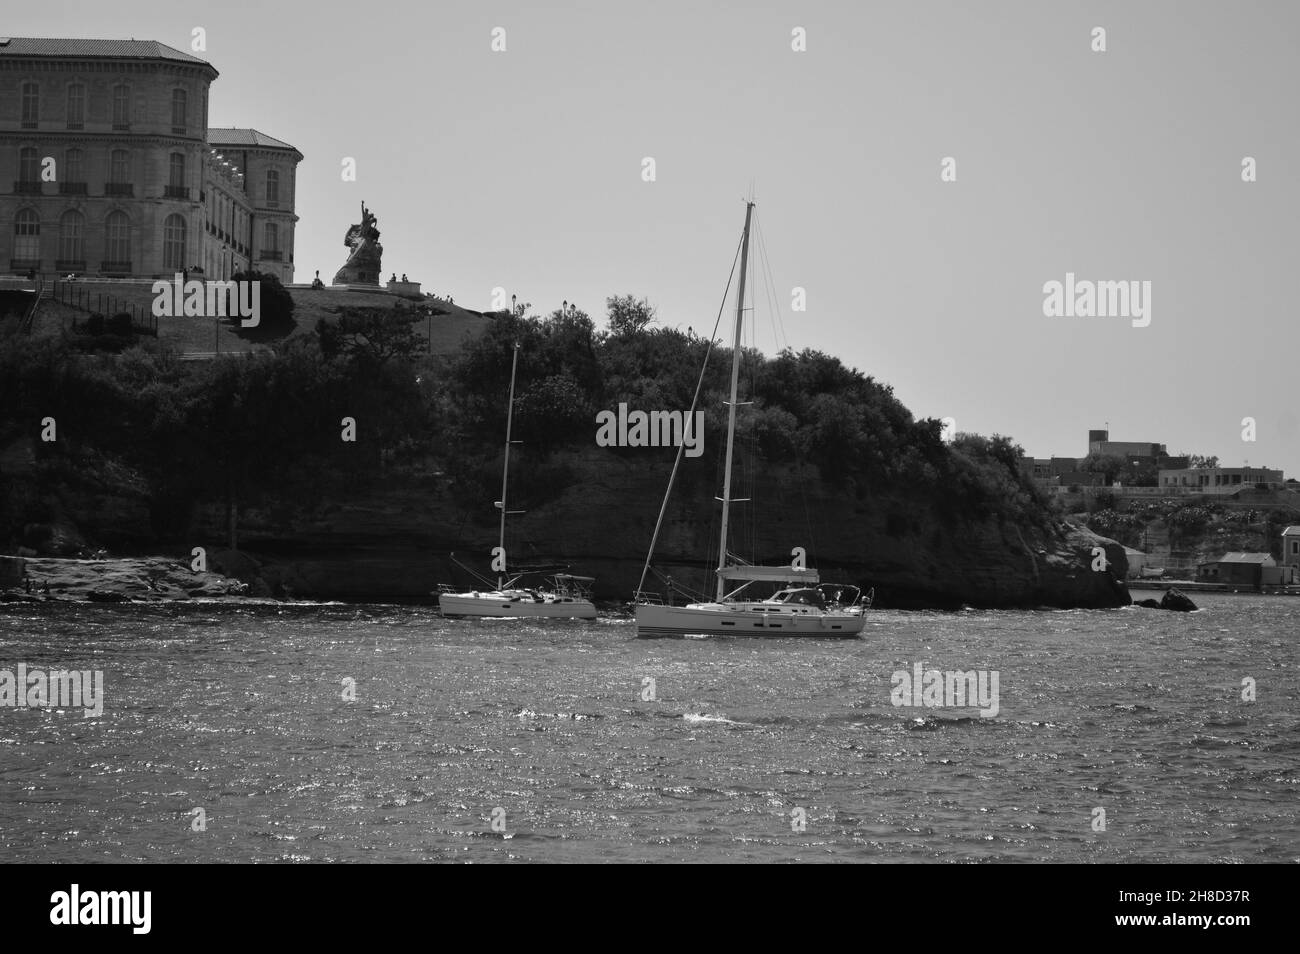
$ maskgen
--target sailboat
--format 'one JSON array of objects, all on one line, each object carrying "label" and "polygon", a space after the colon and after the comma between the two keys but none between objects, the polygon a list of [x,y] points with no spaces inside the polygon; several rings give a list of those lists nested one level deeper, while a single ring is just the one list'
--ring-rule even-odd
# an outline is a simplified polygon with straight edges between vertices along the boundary
[{"label": "sailboat", "polygon": [[517,571],[513,575],[508,572],[505,544],[506,516],[524,512],[507,510],[507,497],[515,385],[519,348],[517,341],[514,346],[509,394],[501,499],[494,504],[500,511],[499,543],[493,552],[493,568],[499,571],[495,586],[485,579],[483,590],[457,592],[447,584],[438,588],[439,607],[444,616],[482,617],[573,618],[593,620],[598,617],[590,595],[595,578],[556,572],[537,587],[524,586],[522,582],[530,573]]},{"label": "sailboat", "polygon": [[[726,446],[716,599],[689,603],[683,606],[667,605],[643,589],[676,472],[675,464],[634,601],[637,637],[706,636],[767,636],[856,637],[864,628],[864,603],[859,587],[821,583],[817,570],[804,566],[804,551],[797,547],[791,551],[792,559],[789,566],[754,566],[733,558],[728,546],[730,508],[733,501],[731,485],[745,289],[753,202],[748,200],[742,238],[732,360]],[[752,584],[761,582],[782,586],[773,596],[763,599],[745,598],[745,592]]]}]

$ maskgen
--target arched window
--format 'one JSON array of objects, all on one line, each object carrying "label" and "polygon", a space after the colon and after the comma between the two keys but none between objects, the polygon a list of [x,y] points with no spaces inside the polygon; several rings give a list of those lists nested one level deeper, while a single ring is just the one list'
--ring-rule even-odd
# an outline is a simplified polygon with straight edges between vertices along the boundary
[{"label": "arched window", "polygon": [[115,210],[106,216],[106,259],[110,266],[120,266],[109,269],[119,271],[129,271],[131,259],[130,238],[130,225],[128,216],[120,210]]},{"label": "arched window", "polygon": [[67,127],[71,129],[78,129],[83,128],[85,120],[86,87],[80,83],[73,83],[67,87]]},{"label": "arched window", "polygon": [[21,87],[21,124],[26,127],[35,127],[39,121],[39,90],[36,82],[24,82]]},{"label": "arched window", "polygon": [[164,247],[163,264],[165,271],[178,272],[184,270],[186,257],[186,223],[184,217],[178,214],[171,214],[164,221]]},{"label": "arched window", "polygon": [[173,89],[172,98],[172,132],[185,133],[187,126],[187,92],[183,89]]},{"label": "arched window", "polygon": [[59,226],[59,248],[58,259],[60,268],[84,268],[84,218],[81,213],[75,210],[68,210],[61,216]]},{"label": "arched window", "polygon": [[14,258],[22,262],[40,263],[40,223],[39,216],[35,210],[29,208],[20,210],[15,217],[14,234]]},{"label": "arched window", "polygon": [[19,180],[24,183],[38,183],[40,179],[40,164],[38,152],[34,147],[24,147],[20,149],[19,164]]},{"label": "arched window", "polygon": [[277,170],[273,169],[268,169],[266,175],[266,203],[268,207],[277,207],[279,200],[279,174]]},{"label": "arched window", "polygon": [[130,124],[130,87],[122,84],[114,86],[113,93],[112,121],[114,129],[128,129]]}]

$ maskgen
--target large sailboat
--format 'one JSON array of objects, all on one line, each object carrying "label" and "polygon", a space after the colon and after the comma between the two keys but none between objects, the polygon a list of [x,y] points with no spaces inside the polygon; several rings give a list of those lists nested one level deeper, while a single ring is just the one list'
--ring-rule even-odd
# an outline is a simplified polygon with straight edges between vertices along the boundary
[{"label": "large sailboat", "polygon": [[598,617],[590,595],[595,578],[555,572],[536,587],[525,585],[523,581],[533,574],[523,571],[508,572],[505,542],[506,517],[523,511],[508,511],[507,498],[515,384],[519,347],[516,342],[513,354],[509,395],[501,497],[494,505],[500,509],[499,542],[493,553],[493,567],[499,573],[495,585],[484,579],[484,589],[458,592],[448,585],[440,586],[438,594],[440,610],[444,616],[475,617],[573,618],[594,620]]},{"label": "large sailboat", "polygon": [[[753,201],[746,203],[745,224],[741,242],[740,269],[733,344],[722,504],[716,599],[669,606],[643,590],[674,478],[670,479],[636,596],[635,614],[638,637],[705,636],[764,636],[856,637],[864,627],[863,609],[869,605],[857,587],[821,583],[817,570],[804,566],[803,550],[794,548],[789,566],[753,566],[733,558],[728,546],[730,508],[732,503],[732,470],[745,291]],[[745,591],[755,583],[777,584],[781,588],[768,598],[746,598]]]}]

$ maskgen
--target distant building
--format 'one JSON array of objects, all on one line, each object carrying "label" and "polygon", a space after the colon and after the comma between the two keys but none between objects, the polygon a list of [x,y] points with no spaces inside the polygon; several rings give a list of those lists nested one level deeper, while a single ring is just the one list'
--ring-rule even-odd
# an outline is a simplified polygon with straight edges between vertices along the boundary
[{"label": "distant building", "polygon": [[1074,470],[1067,470],[1058,474],[1059,484],[1067,489],[1074,486],[1083,487],[1101,487],[1105,485],[1104,474]]},{"label": "distant building", "polygon": [[1107,430],[1089,430],[1089,454],[1123,459],[1140,473],[1144,470],[1150,474],[1162,468],[1169,469],[1180,469],[1190,466],[1190,459],[1186,456],[1172,457],[1168,454],[1166,444],[1152,442],[1111,441]]},{"label": "distant building", "polygon": [[225,278],[247,266],[293,281],[295,169],[303,157],[294,147],[252,129],[207,129],[209,87],[219,74],[206,60],[155,41],[93,39],[0,37],[0,271],[158,278],[197,268],[207,278]]},{"label": "distant building", "polygon": [[1116,456],[1128,459],[1148,460],[1153,461],[1167,457],[1166,445],[1154,443],[1110,441],[1101,441],[1090,444],[1088,453],[1096,453],[1101,455]]},{"label": "distant building", "polygon": [[1282,565],[1300,567],[1300,526],[1288,526],[1282,533]]},{"label": "distant building", "polygon": [[1201,564],[1198,568],[1198,577],[1201,581],[1257,587],[1263,582],[1264,568],[1277,568],[1277,563],[1271,555],[1264,553],[1230,552],[1217,561]]},{"label": "distant building", "polygon": [[1230,493],[1243,489],[1252,489],[1261,483],[1271,490],[1282,488],[1284,482],[1283,471],[1264,468],[1245,467],[1239,468],[1214,468],[1161,469],[1159,473],[1159,487],[1164,488],[1182,488],[1204,493]]},{"label": "distant building", "polygon": [[1261,569],[1261,583],[1266,586],[1293,585],[1300,581],[1300,567],[1284,565],[1270,567],[1266,566]]},{"label": "distant building", "polygon": [[1089,430],[1088,453],[1092,454],[1111,455],[1127,458],[1148,459],[1152,461],[1168,457],[1166,445],[1159,443],[1111,441],[1107,430]]}]

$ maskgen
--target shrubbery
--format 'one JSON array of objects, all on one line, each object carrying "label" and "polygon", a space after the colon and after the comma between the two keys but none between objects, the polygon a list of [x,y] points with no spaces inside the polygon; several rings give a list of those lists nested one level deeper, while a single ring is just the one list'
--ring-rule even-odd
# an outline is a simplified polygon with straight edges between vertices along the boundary
[{"label": "shrubbery", "polygon": [[[947,517],[994,515],[1043,524],[1051,512],[1039,489],[1020,470],[1021,449],[1008,438],[963,434],[946,447],[937,419],[915,420],[890,389],[820,351],[784,351],[770,359],[747,349],[741,359],[742,390],[752,404],[739,410],[738,427],[763,459],[776,463],[816,465],[823,478],[858,494],[872,487],[936,499]],[[483,335],[450,361],[438,399],[457,446],[483,457],[496,454],[504,437],[506,399],[514,344],[520,347],[516,389],[516,436],[549,449],[590,446],[595,433],[594,413],[626,402],[631,410],[689,410],[709,343],[690,332],[649,327],[652,310],[628,296],[610,299],[611,330],[602,334],[582,311],[556,312],[546,318],[506,313],[496,318]],[[698,407],[705,412],[707,434],[724,432],[731,350],[717,345],[710,356]]]},{"label": "shrubbery", "polygon": [[295,326],[294,317],[295,302],[291,294],[283,285],[277,275],[250,270],[234,274],[231,280],[236,282],[255,281],[260,283],[259,297],[260,313],[258,326],[249,330],[261,335],[282,335],[292,331]]},{"label": "shrubbery", "polygon": [[[542,318],[502,314],[456,356],[436,359],[422,351],[412,329],[418,313],[350,311],[312,336],[280,342],[271,353],[185,363],[135,347],[107,362],[71,361],[72,341],[15,337],[0,344],[0,447],[48,415],[59,419],[60,441],[41,450],[48,455],[96,455],[120,472],[138,475],[150,498],[156,533],[169,539],[182,537],[197,504],[225,502],[230,508],[287,500],[301,506],[371,486],[386,473],[444,470],[459,493],[477,500],[498,480],[513,348],[520,344],[514,435],[525,442],[529,480],[518,489],[535,505],[580,479],[570,458],[551,458],[558,451],[593,447],[596,411],[625,402],[634,410],[688,410],[709,342],[689,332],[650,326],[645,307],[624,298],[617,333],[599,332],[589,317],[576,309]],[[742,355],[743,391],[752,404],[738,410],[744,449],[770,465],[813,466],[849,498],[865,499],[874,488],[934,509],[946,520],[991,517],[1046,525],[1051,511],[1019,464],[1020,450],[1008,437],[961,434],[950,446],[941,440],[939,420],[916,420],[887,387],[817,350],[786,351],[771,359],[749,350]],[[731,352],[719,345],[711,355],[699,403],[711,441],[724,430]],[[283,320],[273,277],[244,274],[262,281],[263,320]],[[354,418],[361,436],[355,444],[340,441],[340,420]],[[7,509],[0,537],[13,534],[19,514]]]}]

